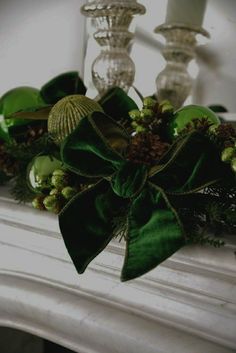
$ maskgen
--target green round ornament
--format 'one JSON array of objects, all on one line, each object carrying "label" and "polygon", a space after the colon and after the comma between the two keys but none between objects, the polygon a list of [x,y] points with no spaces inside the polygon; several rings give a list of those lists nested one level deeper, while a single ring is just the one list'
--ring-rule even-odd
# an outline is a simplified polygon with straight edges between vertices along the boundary
[{"label": "green round ornament", "polygon": [[219,125],[220,124],[220,120],[218,116],[211,110],[209,108],[196,105],[188,105],[176,111],[173,117],[168,126],[168,135],[169,135],[171,139],[173,139],[179,135],[179,134],[186,126],[188,124],[195,119],[207,118],[209,122],[215,125]]},{"label": "green round ornament", "polygon": [[48,130],[52,135],[54,139],[55,143],[60,144],[77,126],[81,119],[85,117],[91,113],[96,111],[103,112],[102,107],[95,101],[85,96],[81,95],[71,95],[62,99],[54,105],[50,113],[48,120]]},{"label": "green round ornament", "polygon": [[17,87],[7,92],[1,97],[0,102],[0,114],[1,114],[6,118],[19,111],[27,109],[33,107],[41,107],[45,106],[45,103],[42,98],[38,89],[31,87]]},{"label": "green round ornament", "polygon": [[61,161],[60,161],[53,157],[46,155],[39,155],[41,156],[37,156],[29,163],[28,168],[28,183],[31,189],[37,192],[50,187],[50,179],[53,172],[55,170],[61,167],[62,165]]}]

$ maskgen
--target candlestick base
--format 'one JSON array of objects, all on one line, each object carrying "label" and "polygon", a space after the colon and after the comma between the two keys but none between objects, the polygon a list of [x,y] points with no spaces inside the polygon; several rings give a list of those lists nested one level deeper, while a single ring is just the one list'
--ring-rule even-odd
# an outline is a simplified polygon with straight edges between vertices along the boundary
[{"label": "candlestick base", "polygon": [[158,76],[156,80],[157,90],[157,96],[160,101],[167,99],[171,102],[175,109],[177,109],[182,106],[184,102],[190,94],[193,81],[188,71],[188,64],[196,55],[196,48],[197,44],[196,35],[200,34],[208,38],[210,37],[209,33],[201,27],[194,26],[178,23],[174,23],[170,24],[162,24],[155,29],[155,33],[161,34],[166,38],[166,43],[162,53],[167,63],[165,68]]},{"label": "candlestick base", "polygon": [[133,34],[128,30],[131,22],[134,15],[145,13],[145,7],[137,2],[136,0],[117,0],[113,1],[107,0],[97,0],[88,3],[81,8],[81,12],[86,16],[94,19],[94,24],[97,30],[94,36],[95,39],[102,48],[100,55],[95,60],[92,66],[92,74],[93,82],[100,95],[104,94],[108,89],[117,86],[123,88],[126,92],[133,83],[135,74],[135,66],[132,60],[129,56],[127,49],[133,38]]}]

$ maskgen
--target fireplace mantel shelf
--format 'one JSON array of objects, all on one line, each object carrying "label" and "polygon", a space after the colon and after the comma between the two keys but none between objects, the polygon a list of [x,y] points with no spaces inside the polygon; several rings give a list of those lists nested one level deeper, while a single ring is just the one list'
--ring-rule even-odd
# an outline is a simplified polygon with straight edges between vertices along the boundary
[{"label": "fireplace mantel shelf", "polygon": [[191,246],[185,247],[157,268],[141,278],[125,283],[120,282],[119,277],[124,255],[124,244],[114,241],[95,259],[82,276],[77,274],[69,257],[60,234],[56,215],[33,210],[29,205],[19,205],[8,196],[7,190],[3,190],[0,199],[0,325],[19,329],[48,339],[80,353],[234,353],[236,348],[236,239],[227,236],[227,245],[217,250],[209,246]]}]

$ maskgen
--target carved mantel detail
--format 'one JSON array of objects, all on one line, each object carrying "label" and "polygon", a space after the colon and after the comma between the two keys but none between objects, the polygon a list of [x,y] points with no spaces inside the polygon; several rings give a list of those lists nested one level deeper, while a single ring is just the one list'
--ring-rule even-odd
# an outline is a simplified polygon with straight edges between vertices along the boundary
[{"label": "carved mantel detail", "polygon": [[236,348],[235,325],[236,313],[236,262],[235,258],[236,242],[229,238],[226,247],[218,249],[197,246],[184,248],[157,268],[139,279],[125,283],[119,282],[119,274],[123,259],[124,249],[123,244],[112,242],[103,253],[97,257],[82,276],[77,275],[60,236],[56,218],[51,214],[35,211],[30,206],[18,205],[8,197],[6,192],[6,197],[0,196],[0,325],[20,329],[53,341],[81,353],[145,353],[234,353]]}]

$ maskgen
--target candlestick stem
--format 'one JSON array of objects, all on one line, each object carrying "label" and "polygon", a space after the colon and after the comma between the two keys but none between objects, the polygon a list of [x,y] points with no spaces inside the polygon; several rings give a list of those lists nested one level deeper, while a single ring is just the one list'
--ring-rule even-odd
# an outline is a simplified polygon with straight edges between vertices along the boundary
[{"label": "candlestick stem", "polygon": [[157,90],[157,96],[160,101],[167,99],[171,102],[176,109],[182,106],[184,102],[190,94],[193,81],[188,71],[188,64],[196,55],[196,48],[197,44],[196,35],[199,34],[209,38],[209,33],[200,27],[177,23],[173,23],[171,24],[164,24],[159,26],[155,29],[155,33],[161,34],[166,38],[166,43],[162,52],[163,55],[167,63],[165,68],[158,76],[156,80]]},{"label": "candlestick stem", "polygon": [[133,83],[135,74],[135,66],[132,60],[129,56],[127,49],[134,35],[128,30],[134,15],[145,13],[145,7],[134,0],[97,0],[88,3],[81,8],[81,12],[86,16],[94,19],[94,24],[97,30],[94,35],[95,39],[102,48],[101,52],[92,64],[92,76],[93,82],[99,93],[101,95],[106,92],[109,88],[116,86],[120,87],[127,91]]}]

